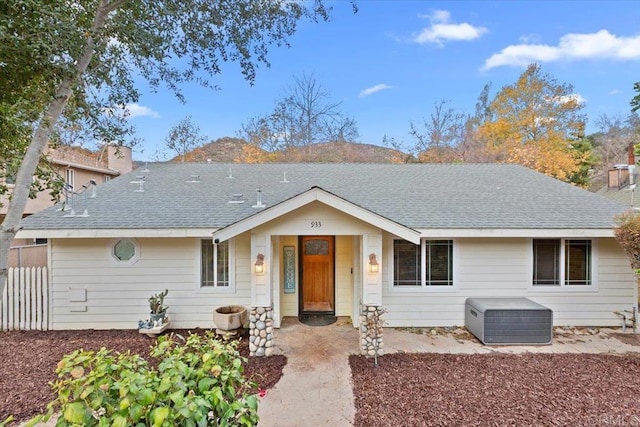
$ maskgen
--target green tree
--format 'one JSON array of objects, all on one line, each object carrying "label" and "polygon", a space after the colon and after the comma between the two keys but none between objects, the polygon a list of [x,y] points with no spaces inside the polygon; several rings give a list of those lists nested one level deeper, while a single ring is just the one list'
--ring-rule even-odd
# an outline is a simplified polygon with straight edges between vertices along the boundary
[{"label": "green tree", "polygon": [[573,153],[577,163],[577,167],[573,173],[568,176],[568,181],[584,188],[589,187],[590,181],[590,172],[593,166],[597,162],[597,158],[594,154],[592,140],[590,137],[583,137],[572,142],[571,147],[571,152]]},{"label": "green tree", "polygon": [[[31,189],[32,177],[36,171],[42,152],[55,134],[56,126],[62,117],[81,117],[84,124],[99,131],[105,111],[123,110],[128,103],[136,102],[140,96],[133,78],[143,77],[155,90],[165,86],[184,101],[180,88],[182,83],[195,82],[210,88],[217,87],[212,77],[222,72],[222,63],[229,61],[237,62],[246,80],[253,82],[260,64],[268,66],[267,54],[272,45],[286,45],[288,38],[294,34],[300,19],[328,20],[330,10],[322,0],[312,2],[269,0],[222,0],[214,2],[206,0],[79,0],[69,1],[13,0],[0,3],[0,115],[3,147],[11,147],[19,165],[8,210],[0,228],[0,293],[4,289],[7,272],[8,249],[15,235]],[[114,129],[105,129],[107,135]],[[176,64],[188,63],[183,67]]]},{"label": "green tree", "polygon": [[494,151],[498,161],[521,164],[530,168],[568,182],[579,169],[584,156],[574,150],[574,144],[584,136],[585,117],[581,113],[583,105],[575,94],[571,85],[559,83],[556,79],[541,70],[540,65],[532,64],[523,73],[514,84],[503,87],[490,104],[491,118],[479,128],[480,135],[490,149]]},{"label": "green tree", "polygon": [[632,112],[636,112],[636,111],[640,110],[640,82],[636,82],[633,87],[635,92],[637,92],[637,93],[632,99],[630,103],[632,108],[631,109]]}]

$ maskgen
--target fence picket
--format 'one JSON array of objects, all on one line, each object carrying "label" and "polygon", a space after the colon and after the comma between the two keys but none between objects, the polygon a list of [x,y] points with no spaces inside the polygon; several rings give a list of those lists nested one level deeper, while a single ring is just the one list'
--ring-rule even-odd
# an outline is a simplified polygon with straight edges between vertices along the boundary
[{"label": "fence picket", "polygon": [[9,291],[8,298],[9,299],[8,304],[9,311],[8,314],[8,330],[15,330],[14,319],[16,312],[16,304],[15,291],[14,287],[17,280],[19,276],[18,271],[14,270],[10,270],[10,281],[7,286]]},{"label": "fence picket", "polygon": [[19,330],[25,330],[26,318],[26,309],[25,286],[26,282],[28,279],[25,269],[20,269],[20,280],[17,284],[18,297],[19,315]]},{"label": "fence picket", "polygon": [[28,285],[29,293],[29,310],[28,314],[29,322],[29,330],[36,330],[36,313],[37,315],[36,302],[38,297],[35,293],[35,286],[37,274],[36,269],[32,268],[30,271],[30,280]]},{"label": "fence picket", "polygon": [[42,267],[9,268],[5,290],[0,299],[0,330],[45,330],[49,328],[48,322],[49,312],[49,290],[47,269]]},{"label": "fence picket", "polygon": [[41,278],[42,272],[40,267],[37,267],[36,272],[36,279],[34,285],[35,293],[36,297],[34,307],[35,305],[35,329],[40,330],[47,329],[43,324],[43,318],[42,314],[43,308],[43,301],[42,282]]}]

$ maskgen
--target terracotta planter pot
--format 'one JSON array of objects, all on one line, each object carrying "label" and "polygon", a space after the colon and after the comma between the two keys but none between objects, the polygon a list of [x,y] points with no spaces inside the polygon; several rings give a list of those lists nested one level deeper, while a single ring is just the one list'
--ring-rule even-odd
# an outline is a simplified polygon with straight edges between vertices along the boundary
[{"label": "terracotta planter pot", "polygon": [[241,328],[247,321],[248,314],[245,306],[223,306],[215,309],[213,313],[213,320],[217,328],[225,331],[229,331]]}]

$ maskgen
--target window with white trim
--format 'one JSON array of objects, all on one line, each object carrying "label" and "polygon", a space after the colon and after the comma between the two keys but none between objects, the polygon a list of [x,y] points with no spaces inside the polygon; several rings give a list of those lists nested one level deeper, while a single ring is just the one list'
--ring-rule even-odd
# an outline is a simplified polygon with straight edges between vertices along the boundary
[{"label": "window with white trim", "polygon": [[229,289],[231,285],[230,278],[230,257],[229,242],[227,241],[215,244],[209,239],[201,240],[201,287],[210,287],[222,289]]},{"label": "window with white trim", "polygon": [[111,242],[109,250],[111,257],[121,265],[130,265],[136,263],[140,256],[140,248],[135,239],[125,238],[120,239],[116,239]]},{"label": "window with white trim", "polygon": [[533,239],[533,278],[532,285],[537,286],[589,286],[593,284],[593,254],[592,241],[583,239]]},{"label": "window with white trim", "polygon": [[76,188],[74,187],[75,181],[75,171],[72,169],[66,169],[65,177],[65,181],[67,185],[70,190],[74,190]]},{"label": "window with white trim", "polygon": [[393,240],[393,287],[453,286],[453,240],[423,240],[419,246],[405,240]]}]

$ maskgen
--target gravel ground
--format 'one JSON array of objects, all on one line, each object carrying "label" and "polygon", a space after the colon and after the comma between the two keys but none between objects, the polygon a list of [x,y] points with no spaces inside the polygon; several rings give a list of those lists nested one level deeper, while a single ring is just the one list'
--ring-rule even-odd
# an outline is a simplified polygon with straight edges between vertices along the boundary
[{"label": "gravel ground", "polygon": [[[82,331],[52,331],[42,332],[34,331],[26,332],[22,331],[0,332],[0,422],[12,414],[17,421],[28,419],[45,410],[47,403],[55,397],[48,384],[56,379],[55,370],[56,364],[63,356],[77,349],[99,350],[102,346],[122,353],[128,350],[146,357],[155,340],[140,334],[136,331],[116,330],[99,331],[91,330]],[[277,355],[267,358],[251,358],[245,368],[246,375],[264,389],[271,388],[281,378],[283,368],[286,363],[286,356]],[[248,357],[248,340],[244,338],[238,348],[243,356]],[[188,331],[172,331],[185,335]]]},{"label": "gravel ground", "polygon": [[354,355],[350,357],[356,408],[355,426],[422,426],[426,425],[475,426],[523,426],[640,425],[640,356],[631,353],[623,355],[567,354],[496,354],[474,355],[446,354],[409,354],[398,353],[380,356],[378,369],[373,367],[373,360]]}]

